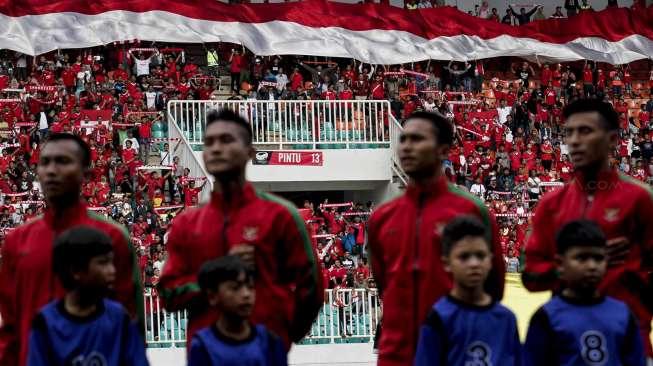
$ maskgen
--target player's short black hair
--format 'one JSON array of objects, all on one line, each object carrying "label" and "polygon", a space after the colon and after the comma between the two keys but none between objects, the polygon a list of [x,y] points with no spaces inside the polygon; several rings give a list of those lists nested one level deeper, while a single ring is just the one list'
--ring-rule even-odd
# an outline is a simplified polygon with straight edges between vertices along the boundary
[{"label": "player's short black hair", "polygon": [[619,130],[619,118],[618,114],[610,103],[594,98],[586,98],[582,99],[578,99],[568,104],[563,110],[563,115],[566,121],[573,114],[589,112],[598,112],[602,118],[606,128],[609,131],[614,131]]},{"label": "player's short black hair", "polygon": [[64,141],[71,141],[75,142],[78,146],[81,152],[81,161],[83,168],[89,168],[91,161],[91,151],[89,146],[83,139],[78,136],[74,134],[62,132],[60,133],[52,133],[47,137],[43,146],[49,142]]},{"label": "player's short black hair", "polygon": [[77,284],[72,275],[73,272],[86,270],[92,258],[110,253],[113,251],[111,238],[103,232],[97,229],[86,226],[80,226],[67,230],[55,238],[53,248],[53,254],[52,258],[53,270],[60,280],[64,288],[68,290],[74,289]]},{"label": "player's short black hair", "polygon": [[556,235],[556,248],[558,254],[563,254],[573,247],[605,247],[607,243],[605,235],[599,225],[594,221],[582,219],[569,222],[560,228]]},{"label": "player's short black hair", "polygon": [[246,133],[244,136],[245,137],[245,141],[249,146],[252,142],[252,132],[250,124],[248,121],[237,113],[229,109],[220,109],[218,110],[214,110],[208,113],[206,119],[206,125],[207,127],[212,124],[220,121],[233,123],[241,127]]},{"label": "player's short black hair", "polygon": [[453,247],[462,239],[469,236],[472,237],[482,237],[487,244],[489,249],[492,249],[488,240],[488,228],[478,219],[472,216],[464,215],[455,218],[452,220],[444,227],[442,235],[442,255],[449,255]]},{"label": "player's short black hair", "polygon": [[242,261],[240,257],[233,255],[228,255],[205,262],[201,267],[198,276],[198,284],[203,291],[212,290],[216,290],[219,286],[221,284],[227,281],[236,281],[241,274],[245,273],[247,279],[254,279],[254,273],[252,269]]},{"label": "player's short black hair", "polygon": [[454,132],[452,123],[446,117],[439,113],[435,112],[418,111],[411,114],[407,119],[407,121],[411,119],[423,119],[429,121],[432,125],[435,132],[436,138],[438,144],[447,145],[451,145],[453,142],[453,138]]}]

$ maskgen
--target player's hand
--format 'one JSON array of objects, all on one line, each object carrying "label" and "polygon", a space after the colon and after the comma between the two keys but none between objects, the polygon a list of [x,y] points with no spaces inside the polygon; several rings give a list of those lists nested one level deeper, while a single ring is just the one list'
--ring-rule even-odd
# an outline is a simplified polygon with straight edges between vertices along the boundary
[{"label": "player's hand", "polygon": [[231,248],[228,253],[230,255],[234,255],[239,256],[244,263],[253,268],[255,267],[255,246],[248,244],[240,244]]},{"label": "player's hand", "polygon": [[616,237],[618,238],[609,239],[607,242],[607,248],[608,266],[612,267],[621,265],[625,263],[625,260],[630,251],[630,244],[629,240],[625,237]]}]

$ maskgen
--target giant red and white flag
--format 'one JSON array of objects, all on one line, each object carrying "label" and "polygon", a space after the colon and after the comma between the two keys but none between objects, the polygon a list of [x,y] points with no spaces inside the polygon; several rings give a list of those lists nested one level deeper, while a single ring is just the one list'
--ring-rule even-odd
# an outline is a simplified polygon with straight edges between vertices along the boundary
[{"label": "giant red and white flag", "polygon": [[428,59],[451,60],[469,60],[503,56],[539,57],[543,59],[564,61],[568,60],[589,59],[619,64],[653,56],[653,7],[636,11],[624,8],[580,15],[570,20],[564,19],[533,22],[525,26],[513,27],[473,17],[450,7],[409,11],[380,4],[346,4],[315,0],[276,4],[230,5],[213,0],[0,0],[0,48],[6,48],[34,55],[57,49],[90,47],[128,39],[193,43],[222,41],[240,43],[259,55],[289,54],[347,57],[378,64],[394,64]]}]

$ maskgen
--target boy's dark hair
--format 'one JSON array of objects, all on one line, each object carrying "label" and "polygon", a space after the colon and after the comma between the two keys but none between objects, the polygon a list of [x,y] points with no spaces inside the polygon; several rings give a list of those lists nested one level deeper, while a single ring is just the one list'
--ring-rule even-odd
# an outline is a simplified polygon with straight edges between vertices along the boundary
[{"label": "boy's dark hair", "polygon": [[215,290],[219,287],[219,285],[227,281],[236,281],[240,275],[240,274],[245,273],[247,279],[254,279],[254,274],[251,268],[244,263],[240,257],[233,255],[228,255],[205,262],[201,267],[198,276],[198,283],[202,291]]},{"label": "boy's dark hair", "polygon": [[210,125],[219,121],[224,121],[236,124],[246,131],[246,134],[244,135],[245,141],[247,145],[251,145],[252,141],[252,132],[251,127],[247,120],[235,112],[231,110],[227,109],[222,109],[218,110],[214,110],[208,113],[206,119],[206,128]]},{"label": "boy's dark hair", "polygon": [[435,132],[437,143],[443,145],[451,145],[453,142],[453,138],[454,132],[452,123],[444,116],[442,114],[434,112],[418,111],[411,114],[406,120],[415,119],[423,119],[429,121],[432,125]]},{"label": "boy's dark hair", "polygon": [[593,221],[587,220],[574,220],[564,225],[556,234],[556,245],[558,254],[563,254],[573,247],[606,247],[606,238],[602,230],[598,224]]},{"label": "boy's dark hair", "polygon": [[449,255],[455,244],[465,237],[469,236],[474,237],[483,237],[487,244],[489,249],[492,249],[488,240],[488,228],[479,220],[473,216],[463,215],[455,218],[446,225],[442,234],[442,255]]},{"label": "boy's dark hair", "polygon": [[52,262],[53,264],[53,270],[60,280],[63,286],[67,290],[72,290],[78,285],[72,275],[73,271],[85,271],[88,267],[90,260],[94,257],[107,254],[113,251],[111,238],[103,232],[87,226],[80,226],[67,230],[54,239]]},{"label": "boy's dark hair", "polygon": [[75,142],[78,146],[80,150],[81,154],[81,161],[83,168],[89,168],[91,161],[91,152],[89,147],[87,143],[83,139],[76,135],[69,133],[53,133],[48,136],[43,146],[49,142],[64,141],[71,141]]},{"label": "boy's dark hair", "polygon": [[589,98],[587,99],[578,99],[568,104],[563,110],[563,115],[565,120],[574,114],[589,112],[598,112],[602,118],[606,129],[609,131],[615,131],[619,130],[619,116],[611,104],[595,98]]}]

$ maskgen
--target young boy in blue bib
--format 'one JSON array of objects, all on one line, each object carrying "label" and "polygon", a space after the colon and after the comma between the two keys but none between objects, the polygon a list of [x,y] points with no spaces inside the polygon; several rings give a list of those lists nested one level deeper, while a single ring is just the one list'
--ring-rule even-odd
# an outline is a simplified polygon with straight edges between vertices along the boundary
[{"label": "young boy in blue bib", "polygon": [[112,240],[103,232],[90,227],[78,226],[64,232],[55,239],[53,247],[53,269],[66,291],[64,298],[52,301],[37,314],[33,322],[29,340],[27,366],[67,366],[90,365],[113,366],[148,366],[144,343],[137,326],[120,303],[105,298],[113,286],[116,276],[116,270],[113,263],[113,251]]},{"label": "young boy in blue bib", "polygon": [[524,348],[526,365],[543,366],[557,365],[564,366],[642,366],[646,364],[643,346],[637,322],[627,305],[613,298],[601,295],[598,288],[607,270],[606,239],[601,229],[595,222],[586,220],[576,220],[568,223],[561,228],[556,237],[558,272],[563,284],[562,291],[555,295],[534,314],[531,320]]},{"label": "young boy in blue bib", "polygon": [[470,216],[460,216],[445,226],[442,235],[442,259],[445,271],[451,274],[453,281],[453,286],[448,296],[442,298],[435,303],[425,323],[421,328],[414,365],[421,366],[445,365],[450,366],[485,365],[517,366],[522,364],[521,349],[515,316],[511,311],[492,299],[485,287],[487,277],[492,268],[492,253],[488,230],[478,219]]},{"label": "young boy in blue bib", "polygon": [[254,274],[246,264],[237,256],[225,256],[207,262],[201,267],[198,277],[199,285],[209,305],[219,313],[218,319],[215,324],[202,329],[192,337],[188,366],[287,366],[287,358],[283,343],[280,338],[273,334],[263,325],[252,325],[249,320],[255,301]]}]

